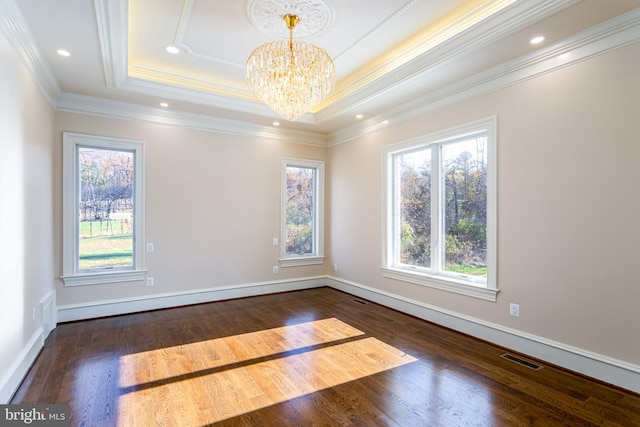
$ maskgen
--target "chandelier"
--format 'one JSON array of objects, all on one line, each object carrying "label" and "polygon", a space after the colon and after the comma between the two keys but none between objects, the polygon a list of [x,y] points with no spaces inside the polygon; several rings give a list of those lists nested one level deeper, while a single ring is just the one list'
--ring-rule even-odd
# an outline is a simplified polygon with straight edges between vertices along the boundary
[{"label": "chandelier", "polygon": [[282,40],[264,44],[256,48],[249,57],[246,63],[246,79],[249,87],[262,101],[287,120],[294,121],[322,101],[334,89],[335,73],[335,68],[332,60],[325,50],[311,44],[299,41],[293,41],[293,31],[300,18],[293,14],[288,14],[283,17],[289,31],[289,43]]}]

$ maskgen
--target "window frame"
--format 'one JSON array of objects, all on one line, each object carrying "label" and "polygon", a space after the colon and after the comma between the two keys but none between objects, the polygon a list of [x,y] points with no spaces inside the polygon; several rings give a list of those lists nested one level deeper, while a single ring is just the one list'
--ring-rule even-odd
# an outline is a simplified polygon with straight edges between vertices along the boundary
[{"label": "window frame", "polygon": [[[325,259],[324,250],[324,198],[325,162],[321,160],[316,160],[282,157],[281,170],[281,246],[279,263],[281,267],[301,266],[310,265],[318,265],[323,264]],[[288,256],[286,247],[287,231],[287,167],[292,167],[311,168],[315,169],[314,190],[314,197],[316,202],[314,206],[313,243],[314,250],[312,254],[302,256],[298,255],[294,256]]]},{"label": "window frame", "polygon": [[[145,191],[145,149],[144,142],[102,136],[98,136],[67,132],[63,132],[63,274],[61,278],[65,286],[75,286],[134,281],[143,280],[146,274],[144,245]],[[134,153],[134,184],[133,207],[133,266],[127,267],[115,268],[111,270],[101,270],[91,271],[78,269],[79,243],[79,193],[80,189],[78,147],[91,147],[96,149],[129,151]]]},{"label": "window frame", "polygon": [[[497,283],[497,117],[493,116],[485,119],[457,126],[427,135],[393,144],[383,148],[383,173],[384,187],[382,275],[385,277],[496,302],[499,291]],[[394,164],[395,156],[428,147],[439,147],[480,133],[486,133],[487,139],[487,278],[485,283],[473,279],[469,280],[462,274],[447,272],[435,272],[430,269],[396,264],[395,259],[398,241],[394,233],[398,212],[395,202],[397,198],[395,180],[397,178]],[[443,202],[443,186],[440,174],[443,162],[437,152],[438,170],[432,178],[432,217],[437,226],[432,228],[432,237],[444,241],[442,217],[444,211]]]}]

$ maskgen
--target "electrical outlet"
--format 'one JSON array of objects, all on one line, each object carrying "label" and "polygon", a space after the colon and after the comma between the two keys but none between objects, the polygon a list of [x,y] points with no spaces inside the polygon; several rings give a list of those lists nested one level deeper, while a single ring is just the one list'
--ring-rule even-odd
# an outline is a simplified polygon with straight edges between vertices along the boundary
[{"label": "electrical outlet", "polygon": [[149,252],[154,252],[154,243],[147,243],[146,248],[148,253]]},{"label": "electrical outlet", "polygon": [[274,237],[272,243],[273,241],[273,246],[278,246],[279,242],[278,243],[278,238],[276,237]]},{"label": "electrical outlet", "polygon": [[333,265],[333,270],[334,272],[338,271],[338,265],[339,264],[335,263]]},{"label": "electrical outlet", "polygon": [[519,317],[520,315],[520,309],[519,304],[510,303],[510,315],[515,317]]},{"label": "electrical outlet", "polygon": [[279,270],[278,266],[273,266],[273,273],[275,274],[279,272]]},{"label": "electrical outlet", "polygon": [[36,308],[34,307],[32,307],[32,321],[35,322],[36,320]]},{"label": "electrical outlet", "polygon": [[154,278],[152,277],[148,277],[146,280],[146,285],[149,287],[154,286]]}]

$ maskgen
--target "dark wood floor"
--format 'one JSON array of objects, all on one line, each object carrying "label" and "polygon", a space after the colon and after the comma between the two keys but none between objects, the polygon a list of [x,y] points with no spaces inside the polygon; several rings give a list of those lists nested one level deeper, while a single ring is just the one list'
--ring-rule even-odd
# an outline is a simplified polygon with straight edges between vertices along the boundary
[{"label": "dark wood floor", "polygon": [[[215,425],[262,426],[351,426],[640,426],[640,396],[598,383],[550,366],[534,370],[500,357],[505,350],[452,331],[329,288],[315,289],[62,324],[49,337],[42,352],[13,398],[12,403],[70,403],[72,426],[152,425],[210,425],[214,420],[206,414],[220,413],[214,391],[207,382],[216,373],[224,374],[225,367],[192,368],[208,360],[185,362],[186,351],[198,343],[216,342],[225,337],[241,336],[256,340],[256,336],[239,334],[259,333],[261,337],[283,337],[284,333],[259,332],[333,318],[357,330],[362,334],[342,338],[319,333],[309,342],[298,336],[285,337],[290,344],[275,344],[259,357],[248,352],[245,359],[236,359],[233,366],[247,373],[255,363],[284,375],[298,376],[302,366],[269,368],[269,363],[294,363],[294,357],[305,357],[313,363],[332,380],[322,380],[320,373],[306,372],[317,378],[317,391],[309,391],[303,383],[297,386],[308,391],[274,404],[262,399],[256,409],[224,419]],[[319,353],[337,348],[339,344],[358,345],[364,339],[379,341],[396,349],[404,361],[367,376],[364,360],[377,359],[374,355],[356,349],[356,365]],[[123,379],[123,360],[134,356],[153,365]],[[321,364],[333,362],[335,370],[364,372],[366,376],[346,381]],[[285,381],[272,371],[271,381],[283,381],[277,396],[288,396]],[[160,369],[157,354],[173,358],[170,366]],[[228,394],[248,396],[228,382]],[[165,378],[162,370],[175,368],[177,373]],[[148,378],[146,383],[136,384],[136,378]],[[161,399],[147,393],[161,391]],[[225,394],[218,394],[219,402],[225,401]],[[256,388],[259,380],[249,379]]]}]

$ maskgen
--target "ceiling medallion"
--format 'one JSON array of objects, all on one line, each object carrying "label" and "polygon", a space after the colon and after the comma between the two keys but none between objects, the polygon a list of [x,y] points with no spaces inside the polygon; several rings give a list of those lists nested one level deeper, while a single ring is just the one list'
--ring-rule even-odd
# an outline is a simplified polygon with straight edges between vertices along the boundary
[{"label": "ceiling medallion", "polygon": [[330,0],[248,0],[247,7],[247,13],[250,21],[260,31],[270,36],[281,39],[289,36],[289,29],[281,23],[284,16],[289,14],[299,16],[299,22],[296,28],[296,38],[306,38],[318,35],[327,30],[333,23],[335,15],[335,8]]}]

